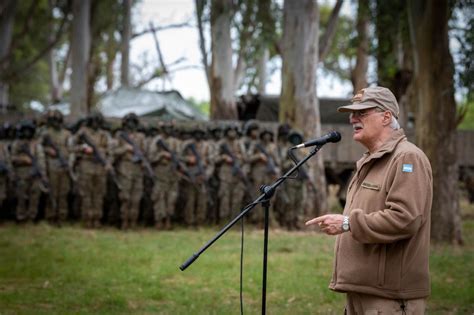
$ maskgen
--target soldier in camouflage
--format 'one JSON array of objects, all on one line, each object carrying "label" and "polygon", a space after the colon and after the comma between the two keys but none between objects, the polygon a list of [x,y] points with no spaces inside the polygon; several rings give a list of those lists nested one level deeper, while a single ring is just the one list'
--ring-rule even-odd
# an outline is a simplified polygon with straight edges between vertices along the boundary
[{"label": "soldier in camouflage", "polygon": [[219,153],[216,159],[216,164],[219,165],[219,170],[218,174],[220,185],[218,194],[220,203],[219,210],[219,219],[221,222],[226,221],[237,215],[241,208],[245,189],[249,187],[245,185],[247,180],[246,176],[243,172],[242,168],[245,152],[242,142],[239,141],[238,136],[238,129],[234,126],[227,126],[224,132],[225,138],[218,143]]},{"label": "soldier in camouflage", "polygon": [[[251,177],[255,188],[258,189],[264,184],[269,185],[275,180],[280,171],[279,171],[277,163],[277,152],[275,143],[273,143],[273,133],[269,130],[265,129],[260,132],[260,139],[251,143],[248,155],[248,160],[251,166]],[[256,209],[252,211],[250,218],[252,222],[262,227],[263,222],[264,212],[259,209]],[[272,224],[276,223],[274,216],[273,209],[274,203],[271,203],[270,215],[271,215],[270,219]],[[259,192],[255,191],[254,200]]]},{"label": "soldier in camouflage", "polygon": [[103,116],[99,113],[93,113],[87,117],[85,126],[81,127],[74,137],[74,155],[72,160],[77,163],[78,183],[78,190],[80,199],[81,211],[81,215],[85,227],[94,228],[100,227],[103,213],[103,202],[106,191],[107,171],[113,170],[112,166],[109,160],[109,136],[107,132],[101,129],[103,122]]},{"label": "soldier in camouflage", "polygon": [[7,134],[7,130],[8,126],[2,125],[0,128],[0,213],[1,211],[0,218],[6,217],[4,206],[5,201],[7,197],[7,192],[9,181],[13,179],[13,171],[11,163],[9,148],[9,144]]},{"label": "soldier in camouflage", "polygon": [[46,219],[51,223],[60,225],[67,219],[68,211],[68,195],[70,188],[70,172],[71,166],[69,157],[72,146],[72,140],[70,132],[62,127],[63,121],[63,114],[57,110],[53,110],[46,113],[46,126],[40,131],[39,138],[40,143],[43,145],[46,159],[46,168],[50,186],[50,190],[46,207],[45,214]]},{"label": "soldier in camouflage", "polygon": [[[306,192],[306,184],[309,179],[305,165],[300,167],[297,179],[290,179],[286,181],[282,188],[281,194],[287,197],[281,200],[280,223],[281,225],[289,230],[294,230],[301,229],[304,215],[304,207],[303,200],[305,200]],[[289,148],[299,144],[303,142],[302,134],[296,131],[291,131],[286,138],[286,143],[280,147],[280,150],[285,152],[285,156]],[[294,165],[293,161],[288,158],[282,158],[281,163],[282,172],[285,173],[293,167]],[[298,152],[293,151],[294,156],[299,160]]]},{"label": "soldier in camouflage", "polygon": [[193,132],[194,137],[183,142],[182,147],[181,156],[190,175],[191,181],[189,182],[184,182],[182,187],[183,189],[182,193],[186,197],[183,214],[185,224],[189,226],[197,226],[202,224],[206,221],[208,192],[207,187],[207,182],[209,174],[206,171],[209,159],[208,152],[208,148],[203,140],[205,134],[202,129],[198,129]]},{"label": "soldier in camouflage", "polygon": [[143,191],[143,166],[145,162],[145,137],[143,133],[138,132],[139,120],[135,113],[125,115],[122,121],[122,130],[117,132],[116,139],[117,144],[112,150],[112,154],[117,173],[118,181],[120,188],[119,195],[120,205],[121,229],[135,228],[138,220],[140,203]]},{"label": "soldier in camouflage", "polygon": [[178,195],[179,173],[182,169],[180,163],[177,152],[178,148],[178,142],[172,135],[172,125],[167,124],[162,127],[162,134],[156,136],[150,144],[149,151],[149,160],[153,167],[154,172],[156,176],[155,184],[153,188],[152,196],[155,227],[158,229],[171,229],[171,221],[174,215]]},{"label": "soldier in camouflage", "polygon": [[45,173],[45,159],[43,147],[34,137],[36,128],[34,122],[26,120],[19,123],[17,127],[17,139],[13,140],[11,151],[11,161],[14,168],[17,201],[16,218],[18,222],[34,221],[38,212],[38,203],[42,190],[47,193],[48,185]]}]

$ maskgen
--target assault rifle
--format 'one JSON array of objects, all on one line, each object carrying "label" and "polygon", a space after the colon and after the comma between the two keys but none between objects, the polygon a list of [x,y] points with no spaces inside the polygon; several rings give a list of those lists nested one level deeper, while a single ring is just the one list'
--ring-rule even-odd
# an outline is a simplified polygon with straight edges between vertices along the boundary
[{"label": "assault rifle", "polygon": [[106,168],[110,175],[112,180],[116,186],[120,189],[122,188],[119,184],[115,170],[113,167],[108,168],[109,163],[106,160],[100,153],[97,147],[93,141],[84,133],[80,133],[79,139],[92,148],[94,157],[102,166]]},{"label": "assault rifle", "polygon": [[174,169],[179,172],[182,177],[187,181],[191,181],[191,176],[189,172],[186,168],[181,162],[174,151],[172,151],[162,139],[158,139],[156,143],[159,147],[167,152],[171,155],[171,159],[173,166]]},{"label": "assault rifle", "polygon": [[135,163],[140,162],[142,162],[142,164],[149,178],[151,178],[153,182],[155,181],[156,177],[150,164],[150,163],[143,153],[139,146],[129,137],[128,133],[124,132],[120,132],[120,137],[125,141],[132,146],[133,150],[133,158],[132,158]]},{"label": "assault rifle", "polygon": [[37,160],[36,156],[33,155],[30,150],[29,143],[24,143],[20,148],[20,152],[25,154],[31,159],[32,167],[31,174],[32,178],[39,178],[40,182],[40,188],[43,192],[48,193],[49,191],[49,182],[47,178],[43,172],[42,172]]},{"label": "assault rifle", "polygon": [[250,192],[252,188],[247,176],[246,177],[242,170],[238,160],[236,157],[232,152],[227,144],[228,143],[222,143],[220,147],[220,149],[221,153],[230,157],[232,161],[232,173],[235,177],[236,174],[239,178],[244,184],[247,191],[248,192]]},{"label": "assault rifle", "polygon": [[266,150],[262,145],[261,143],[257,143],[256,145],[257,149],[263,153],[267,159],[267,173],[269,174],[276,175],[277,173],[277,169],[276,164],[273,158]]},{"label": "assault rifle", "polygon": [[61,167],[66,169],[70,168],[68,166],[68,164],[61,151],[51,138],[49,134],[45,134],[43,138],[43,145],[52,148],[55,152],[56,156],[58,159]]},{"label": "assault rifle", "polygon": [[187,144],[186,149],[184,150],[189,149],[196,159],[197,162],[198,170],[197,174],[192,174],[190,171],[189,173],[191,180],[193,183],[197,183],[197,181],[196,177],[202,176],[200,177],[204,178],[204,183],[207,184],[207,181],[205,177],[205,171],[204,167],[202,163],[202,159],[197,151],[196,146],[194,142]]},{"label": "assault rifle", "polygon": [[60,149],[52,139],[50,135],[48,134],[47,134],[43,136],[43,145],[52,148],[55,152],[57,158],[61,167],[68,171],[69,174],[73,181],[76,181],[76,177],[73,173],[73,172],[68,163],[68,162],[62,153]]}]

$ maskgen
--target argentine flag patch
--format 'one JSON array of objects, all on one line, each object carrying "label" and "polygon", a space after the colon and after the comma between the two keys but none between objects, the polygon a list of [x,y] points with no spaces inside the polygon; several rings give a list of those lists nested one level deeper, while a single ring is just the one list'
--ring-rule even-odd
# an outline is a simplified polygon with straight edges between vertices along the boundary
[{"label": "argentine flag patch", "polygon": [[406,172],[409,173],[413,172],[413,165],[411,164],[403,164],[402,172]]}]

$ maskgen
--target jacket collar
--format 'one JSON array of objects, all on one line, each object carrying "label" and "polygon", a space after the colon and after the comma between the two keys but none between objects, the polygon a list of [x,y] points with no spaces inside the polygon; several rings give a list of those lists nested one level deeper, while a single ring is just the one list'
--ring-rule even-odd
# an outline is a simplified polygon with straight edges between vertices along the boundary
[{"label": "jacket collar", "polygon": [[357,167],[358,169],[363,165],[374,159],[380,158],[386,154],[393,152],[398,144],[402,141],[406,140],[406,136],[403,129],[400,129],[393,132],[391,136],[377,151],[371,154],[367,151],[363,156],[357,163]]}]

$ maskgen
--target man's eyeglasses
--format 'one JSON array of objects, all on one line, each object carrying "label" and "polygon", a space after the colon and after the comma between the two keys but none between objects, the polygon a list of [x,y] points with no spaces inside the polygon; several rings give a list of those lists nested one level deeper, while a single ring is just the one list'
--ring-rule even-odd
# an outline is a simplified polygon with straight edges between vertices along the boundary
[{"label": "man's eyeglasses", "polygon": [[381,113],[384,111],[375,107],[375,110],[371,108],[371,109],[356,111],[351,112],[349,116],[350,119],[355,118],[361,119],[375,113]]}]

